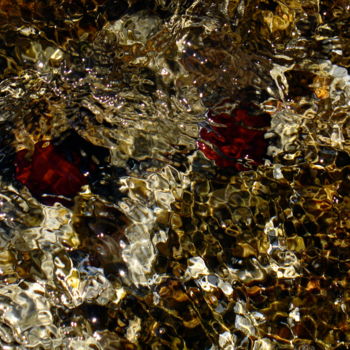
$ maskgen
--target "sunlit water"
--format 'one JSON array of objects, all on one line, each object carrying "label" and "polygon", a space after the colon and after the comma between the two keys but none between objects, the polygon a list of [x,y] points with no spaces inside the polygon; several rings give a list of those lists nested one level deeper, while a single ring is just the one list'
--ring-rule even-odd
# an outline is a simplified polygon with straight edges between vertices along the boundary
[{"label": "sunlit water", "polygon": [[0,130],[1,144],[0,235],[0,342],[3,349],[346,349],[350,346],[349,228],[350,182],[349,132],[350,91],[350,4],[348,0],[330,1],[190,1],[186,0],[166,1],[20,1],[13,3],[7,0],[0,3]]}]

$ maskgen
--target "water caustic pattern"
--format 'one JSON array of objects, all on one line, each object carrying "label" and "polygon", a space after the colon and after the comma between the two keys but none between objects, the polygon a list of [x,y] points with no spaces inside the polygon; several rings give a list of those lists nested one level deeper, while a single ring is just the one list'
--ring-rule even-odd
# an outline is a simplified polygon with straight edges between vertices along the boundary
[{"label": "water caustic pattern", "polygon": [[350,196],[350,103],[350,1],[248,0],[235,1],[159,0],[53,0],[5,1],[0,2],[0,348],[5,349],[225,349],[254,349],[344,350],[350,348]]}]

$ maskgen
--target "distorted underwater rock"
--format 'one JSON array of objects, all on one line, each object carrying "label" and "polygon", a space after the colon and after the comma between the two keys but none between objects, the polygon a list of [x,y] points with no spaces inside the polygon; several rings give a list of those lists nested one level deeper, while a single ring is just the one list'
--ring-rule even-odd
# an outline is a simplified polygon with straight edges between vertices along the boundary
[{"label": "distorted underwater rock", "polygon": [[[34,197],[45,204],[52,204],[56,202],[60,202],[64,204],[69,204],[82,188],[82,186],[87,184],[97,174],[94,174],[105,160],[108,154],[108,151],[89,144],[77,135],[72,134],[59,142],[51,141],[43,141],[35,143],[33,152],[26,150],[21,150],[16,153],[15,165],[16,179],[24,185],[28,187]],[[97,154],[101,159],[96,158]]]},{"label": "distorted underwater rock", "polygon": [[205,154],[207,158],[215,161],[215,164],[221,167],[234,167],[237,171],[246,170],[261,163],[267,151],[267,142],[264,137],[266,129],[270,124],[270,117],[267,113],[258,115],[254,115],[245,109],[239,108],[233,110],[230,114],[223,113],[214,115],[210,110],[208,114],[208,121],[212,124],[202,128],[199,135],[202,140],[198,142],[199,149]]},{"label": "distorted underwater rock", "polygon": [[345,350],[350,348],[350,259],[350,180],[350,10],[349,0],[196,0],[2,0],[0,10],[0,348],[11,350],[117,350],[196,350]]}]

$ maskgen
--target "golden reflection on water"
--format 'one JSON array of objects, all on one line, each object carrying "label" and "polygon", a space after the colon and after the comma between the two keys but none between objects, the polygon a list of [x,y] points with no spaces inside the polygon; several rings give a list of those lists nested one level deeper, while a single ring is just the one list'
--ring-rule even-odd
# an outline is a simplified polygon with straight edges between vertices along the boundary
[{"label": "golden reflection on water", "polygon": [[[1,147],[0,232],[0,342],[3,349],[342,349],[350,348],[349,218],[349,110],[350,84],[349,1],[286,1],[98,0],[74,1],[35,1],[0,2],[0,143]],[[27,182],[19,181],[18,152],[26,149],[26,161],[36,161],[35,144],[44,141],[60,150],[56,156],[72,163],[88,180],[71,201],[56,192],[39,198],[29,191],[47,180],[34,174]],[[255,148],[267,145],[263,160],[255,158],[254,142]],[[271,119],[268,127],[259,120],[267,112]],[[66,138],[74,135],[76,142],[67,146]]]}]

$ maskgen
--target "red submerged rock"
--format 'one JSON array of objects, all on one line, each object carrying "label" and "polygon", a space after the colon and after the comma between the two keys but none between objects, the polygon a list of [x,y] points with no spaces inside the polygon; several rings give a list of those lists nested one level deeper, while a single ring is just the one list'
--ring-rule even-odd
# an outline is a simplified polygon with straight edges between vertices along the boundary
[{"label": "red submerged rock", "polygon": [[248,170],[248,167],[238,161],[240,159],[248,160],[251,165],[256,166],[262,162],[267,150],[267,143],[264,137],[267,128],[270,124],[270,116],[266,113],[255,115],[251,114],[245,109],[234,109],[230,114],[224,113],[216,115],[209,111],[209,121],[211,124],[201,129],[199,135],[202,141],[198,141],[198,147],[208,159],[214,160],[216,165],[220,167],[234,167],[237,171]]},{"label": "red submerged rock", "polygon": [[[16,179],[27,187],[31,192],[33,196],[45,204],[52,204],[57,201],[64,202],[74,197],[80,190],[83,185],[87,184],[87,179],[81,172],[79,168],[80,161],[77,153],[69,161],[64,154],[55,148],[53,144],[49,142],[38,142],[35,146],[33,154],[30,154],[28,150],[22,150],[16,153]],[[66,199],[58,198],[63,195]]]}]

